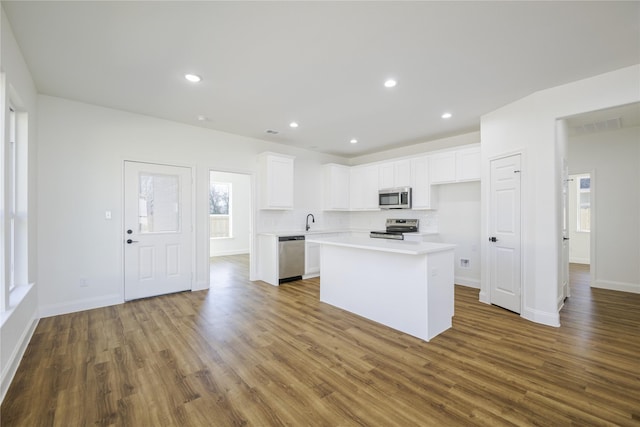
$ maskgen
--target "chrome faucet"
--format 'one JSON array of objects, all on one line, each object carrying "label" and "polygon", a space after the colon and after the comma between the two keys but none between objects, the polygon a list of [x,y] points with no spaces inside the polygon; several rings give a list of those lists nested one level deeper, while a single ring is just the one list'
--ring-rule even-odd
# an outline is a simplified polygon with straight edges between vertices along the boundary
[{"label": "chrome faucet", "polygon": [[309,217],[313,218],[312,219],[312,223],[315,223],[315,219],[313,214],[308,214],[306,220],[306,230],[307,232],[310,228],[309,222]]}]

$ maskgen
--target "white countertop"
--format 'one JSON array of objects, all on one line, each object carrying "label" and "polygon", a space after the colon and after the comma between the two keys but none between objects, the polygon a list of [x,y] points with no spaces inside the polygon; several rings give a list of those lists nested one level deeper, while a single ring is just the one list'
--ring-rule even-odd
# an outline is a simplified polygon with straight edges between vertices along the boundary
[{"label": "white countertop", "polygon": [[258,232],[257,235],[272,236],[278,237],[285,236],[301,236],[299,235],[310,236],[331,233],[348,233],[352,231],[348,229],[328,229],[324,230],[320,229],[312,229],[308,231],[300,230],[282,230],[276,231]]},{"label": "white countertop", "polygon": [[[311,236],[332,233],[368,233],[372,230],[356,229],[310,229],[309,231],[299,230],[287,230],[271,231],[257,232],[258,235],[270,236],[274,236],[278,237],[283,236],[300,236],[298,235]],[[437,235],[440,233],[434,232],[425,232],[418,231],[410,234],[421,235],[425,236],[428,235]]]},{"label": "white countertop", "polygon": [[319,237],[315,238],[311,237],[306,239],[307,242],[329,245],[387,252],[414,255],[420,255],[450,250],[452,250],[457,246],[453,244],[435,243],[428,242],[400,241],[390,239],[368,238],[346,236],[342,237],[325,238]]}]

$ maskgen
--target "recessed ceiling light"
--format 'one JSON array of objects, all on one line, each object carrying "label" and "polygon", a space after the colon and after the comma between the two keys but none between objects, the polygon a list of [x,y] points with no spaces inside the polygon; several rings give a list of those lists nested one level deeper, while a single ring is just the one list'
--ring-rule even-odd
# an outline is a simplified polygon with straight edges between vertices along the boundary
[{"label": "recessed ceiling light", "polygon": [[196,117],[198,121],[209,121],[211,120],[207,117],[203,115],[199,115]]},{"label": "recessed ceiling light", "polygon": [[446,119],[448,119],[452,117],[452,114],[448,112],[446,112],[442,114],[441,118]]},{"label": "recessed ceiling light", "polygon": [[384,82],[384,86],[388,88],[392,88],[396,86],[397,85],[397,81],[393,79],[389,79]]},{"label": "recessed ceiling light", "polygon": [[292,128],[297,128],[299,126],[297,122],[292,122],[288,125]]},{"label": "recessed ceiling light", "polygon": [[199,76],[194,74],[185,74],[184,78],[190,82],[195,83],[201,82],[200,81],[203,79]]},{"label": "recessed ceiling light", "polygon": [[350,142],[351,144],[355,144],[359,142],[358,141],[357,139],[351,139]]}]

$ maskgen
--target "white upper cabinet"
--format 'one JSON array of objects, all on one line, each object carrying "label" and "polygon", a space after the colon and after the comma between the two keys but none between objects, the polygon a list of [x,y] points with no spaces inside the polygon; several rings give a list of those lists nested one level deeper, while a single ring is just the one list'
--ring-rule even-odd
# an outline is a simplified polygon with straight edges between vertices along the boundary
[{"label": "white upper cabinet", "polygon": [[431,184],[440,184],[480,180],[481,164],[479,147],[468,148],[434,154],[430,156],[430,172]]},{"label": "white upper cabinet", "polygon": [[438,190],[431,185],[440,184],[480,180],[481,170],[480,147],[478,143],[466,148],[439,152],[384,162],[367,164],[352,167],[336,164],[328,164],[323,166],[324,180],[323,210],[379,210],[378,201],[378,189],[412,187],[412,209],[436,209]]},{"label": "white upper cabinet", "polygon": [[388,162],[379,164],[378,185],[380,189],[390,188],[411,186],[411,159],[405,159],[396,161]]},{"label": "white upper cabinet", "polygon": [[328,164],[323,166],[324,180],[324,199],[323,210],[349,210],[350,206],[350,167],[337,164]]},{"label": "white upper cabinet", "polygon": [[350,206],[351,210],[378,210],[378,176],[379,170],[378,165],[367,165],[365,166],[356,166],[351,168],[350,183]]},{"label": "white upper cabinet", "polygon": [[260,205],[261,209],[269,209],[284,210],[293,209],[294,179],[294,157],[275,153],[266,152],[259,155],[261,185],[260,198]]},{"label": "white upper cabinet", "polygon": [[451,183],[456,182],[456,155],[454,150],[449,152],[446,152],[430,155],[429,158],[430,178],[431,184]]},{"label": "white upper cabinet", "polygon": [[481,176],[481,168],[480,147],[474,147],[472,148],[456,150],[456,173],[457,181],[469,181],[480,180]]},{"label": "white upper cabinet", "polygon": [[436,205],[436,192],[432,192],[429,170],[429,156],[422,156],[411,159],[411,177],[412,177],[410,186],[412,187],[412,209],[435,209]]}]

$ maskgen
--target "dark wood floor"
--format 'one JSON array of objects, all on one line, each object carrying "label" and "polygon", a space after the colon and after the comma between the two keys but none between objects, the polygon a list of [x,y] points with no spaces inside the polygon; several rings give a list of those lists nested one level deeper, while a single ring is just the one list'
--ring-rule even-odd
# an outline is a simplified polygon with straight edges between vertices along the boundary
[{"label": "dark wood floor", "polygon": [[562,311],[560,329],[533,324],[510,312],[478,302],[478,290],[456,286],[454,327],[427,343],[319,302],[319,280],[298,281],[278,287],[247,281],[245,257],[233,257],[213,269],[214,284],[209,291],[180,293],[41,320],[1,408],[1,426],[239,426],[324,426],[581,425],[640,425],[640,295],[594,289],[588,287],[588,272],[572,265],[572,295]]}]

